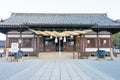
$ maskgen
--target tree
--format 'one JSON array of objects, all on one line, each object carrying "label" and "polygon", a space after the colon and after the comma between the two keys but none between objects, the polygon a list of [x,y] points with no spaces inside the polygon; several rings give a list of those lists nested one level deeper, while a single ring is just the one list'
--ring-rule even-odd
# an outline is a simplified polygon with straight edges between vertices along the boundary
[{"label": "tree", "polygon": [[120,32],[117,33],[112,35],[113,40],[113,44],[114,48],[119,49],[120,51]]}]

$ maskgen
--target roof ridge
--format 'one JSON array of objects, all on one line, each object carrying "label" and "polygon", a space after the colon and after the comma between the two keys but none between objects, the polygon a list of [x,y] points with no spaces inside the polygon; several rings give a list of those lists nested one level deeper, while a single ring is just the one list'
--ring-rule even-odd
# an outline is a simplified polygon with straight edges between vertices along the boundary
[{"label": "roof ridge", "polygon": [[12,13],[12,15],[106,15],[106,13]]},{"label": "roof ridge", "polygon": [[118,23],[120,22],[115,22],[117,21],[110,19],[112,18],[109,18],[107,14],[103,16],[105,17],[105,18],[113,22]]}]

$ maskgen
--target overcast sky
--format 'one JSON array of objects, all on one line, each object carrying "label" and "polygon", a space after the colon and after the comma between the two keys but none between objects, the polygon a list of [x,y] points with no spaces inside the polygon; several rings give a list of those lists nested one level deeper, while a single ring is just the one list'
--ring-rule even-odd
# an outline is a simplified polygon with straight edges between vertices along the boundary
[{"label": "overcast sky", "polygon": [[28,12],[33,13],[107,13],[109,18],[116,19],[120,19],[120,0],[0,0],[0,18],[8,18],[12,12],[19,12],[24,13]]},{"label": "overcast sky", "polygon": [[107,13],[108,17],[115,20],[118,19],[120,19],[120,0],[0,0],[0,18],[6,19],[6,18],[10,17],[11,13],[15,13],[13,12],[20,13],[18,12],[23,13]]}]

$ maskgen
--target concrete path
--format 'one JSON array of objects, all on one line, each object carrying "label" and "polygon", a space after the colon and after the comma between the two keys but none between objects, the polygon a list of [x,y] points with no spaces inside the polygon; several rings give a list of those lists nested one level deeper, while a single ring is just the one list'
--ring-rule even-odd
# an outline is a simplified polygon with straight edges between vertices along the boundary
[{"label": "concrete path", "polygon": [[25,69],[20,71],[20,72],[17,73],[7,79],[8,80],[114,80],[113,78],[102,72],[90,66],[84,62],[79,60],[57,59],[58,60],[54,59],[53,59],[51,60],[43,60],[37,61],[32,65],[28,67],[25,67]]}]

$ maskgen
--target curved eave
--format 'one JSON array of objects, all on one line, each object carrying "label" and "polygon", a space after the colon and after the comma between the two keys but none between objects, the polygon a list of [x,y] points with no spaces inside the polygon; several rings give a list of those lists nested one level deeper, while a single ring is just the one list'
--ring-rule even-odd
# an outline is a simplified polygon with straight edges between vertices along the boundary
[{"label": "curved eave", "polygon": [[28,28],[28,26],[20,25],[0,25],[0,28]]},{"label": "curved eave", "polygon": [[96,32],[105,31],[111,32],[113,34],[119,32],[120,32],[120,26],[95,26],[91,28],[92,30]]},{"label": "curved eave", "polygon": [[107,29],[112,28],[120,28],[120,25],[117,25],[113,26],[94,26],[91,28],[109,28]]},{"label": "curved eave", "polygon": [[63,26],[70,27],[76,27],[74,26],[79,27],[83,27],[81,26],[86,27],[91,27],[95,25],[93,24],[26,24],[24,25],[30,26],[34,26],[39,27],[37,26],[42,27],[40,26],[48,27],[46,26],[55,27],[53,26],[61,27],[65,27]]}]

